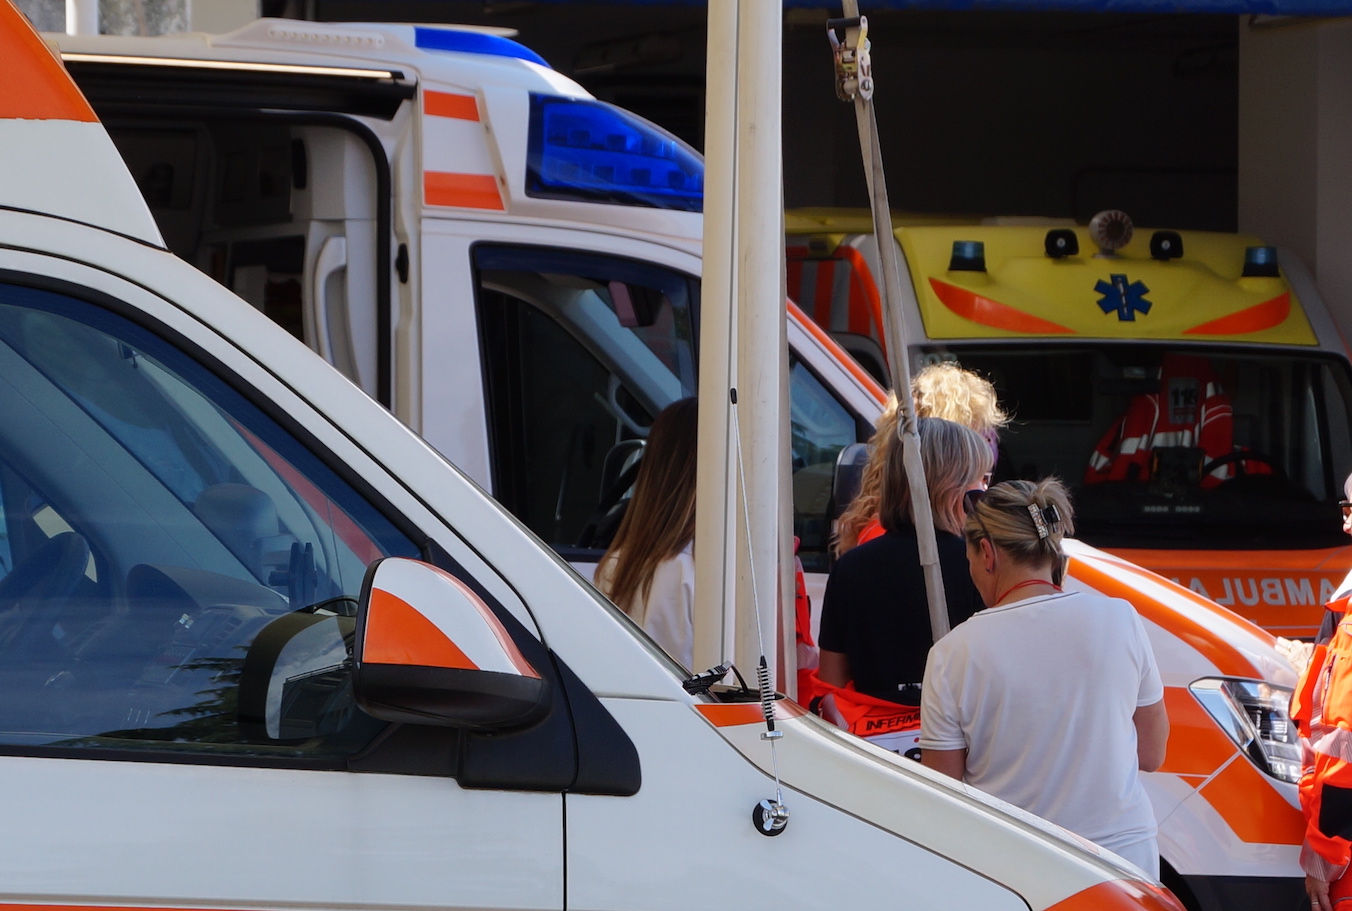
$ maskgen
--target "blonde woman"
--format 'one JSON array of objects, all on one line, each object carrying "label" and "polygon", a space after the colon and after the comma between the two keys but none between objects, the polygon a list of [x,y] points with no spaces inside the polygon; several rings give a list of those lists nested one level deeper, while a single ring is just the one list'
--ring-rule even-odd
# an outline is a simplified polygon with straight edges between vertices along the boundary
[{"label": "blonde woman", "polygon": [[[970,427],[982,436],[991,448],[993,461],[998,460],[998,434],[1009,423],[1009,416],[1000,407],[995,389],[987,379],[950,361],[924,367],[912,378],[911,391],[917,416],[942,418]],[[835,554],[839,556],[849,549],[882,533],[877,517],[881,484],[888,453],[898,440],[896,430],[899,419],[899,406],[894,393],[890,395],[870,443],[872,450],[861,479],[859,492],[837,523],[834,541]]]},{"label": "blonde woman", "polygon": [[1061,548],[1062,535],[1073,533],[1071,506],[1065,487],[1055,478],[1038,482],[1009,480],[971,497],[964,530],[970,575],[986,607],[951,632],[931,649],[923,686],[920,747],[924,764],[1058,824],[1122,856],[1159,878],[1156,821],[1138,772],[1155,770],[1163,762],[1168,732],[1161,680],[1142,622],[1130,603],[1089,592],[1061,590],[1065,561]]},{"label": "blonde woman", "polygon": [[650,430],[630,502],[611,545],[600,560],[596,574],[596,586],[607,595],[686,669],[693,665],[693,609],[694,569],[692,549],[694,535],[697,410],[695,398],[679,400],[660,411]]},{"label": "blonde woman", "polygon": [[[921,681],[932,637],[909,486],[899,444],[887,447],[887,461],[880,485],[879,512],[884,534],[841,555],[827,582],[818,641],[821,648],[818,675],[825,684],[841,688],[852,682],[856,690],[872,697],[905,704],[919,704],[914,689]],[[981,484],[992,465],[992,452],[980,434],[960,424],[936,418],[921,418],[918,423],[922,464],[928,481],[930,502],[923,507],[932,511],[950,621],[954,627],[983,606],[968,573],[961,531],[963,493]]]}]

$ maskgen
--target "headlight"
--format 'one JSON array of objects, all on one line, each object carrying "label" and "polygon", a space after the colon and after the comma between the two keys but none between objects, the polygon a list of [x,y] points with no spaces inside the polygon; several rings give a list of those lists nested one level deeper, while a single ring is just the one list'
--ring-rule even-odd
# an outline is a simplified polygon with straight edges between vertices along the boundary
[{"label": "headlight", "polygon": [[1189,688],[1217,723],[1259,768],[1275,778],[1293,783],[1299,781],[1301,766],[1301,752],[1295,727],[1288,715],[1292,689],[1260,681],[1209,678],[1195,681]]}]

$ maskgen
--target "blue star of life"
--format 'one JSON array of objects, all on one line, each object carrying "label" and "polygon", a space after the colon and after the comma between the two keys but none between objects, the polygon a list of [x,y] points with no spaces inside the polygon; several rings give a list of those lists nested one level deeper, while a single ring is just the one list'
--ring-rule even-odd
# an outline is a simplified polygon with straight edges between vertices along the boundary
[{"label": "blue star of life", "polygon": [[1117,311],[1119,321],[1134,321],[1136,312],[1148,314],[1153,304],[1144,297],[1150,290],[1140,280],[1129,283],[1126,274],[1112,274],[1109,281],[1099,280],[1093,290],[1102,295],[1098,304],[1105,314]]}]

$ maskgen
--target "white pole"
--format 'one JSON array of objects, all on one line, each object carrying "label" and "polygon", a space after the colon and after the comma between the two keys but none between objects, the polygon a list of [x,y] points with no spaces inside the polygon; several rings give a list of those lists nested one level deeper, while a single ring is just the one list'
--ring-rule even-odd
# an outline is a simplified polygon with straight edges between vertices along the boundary
[{"label": "white pole", "polygon": [[736,459],[727,391],[732,384],[736,338],[733,303],[736,284],[734,249],[734,214],[737,101],[736,92],[737,0],[710,0],[708,10],[705,169],[699,377],[700,401],[696,499],[694,633],[694,672],[713,667],[732,655],[732,634],[729,625],[736,599],[735,480],[729,469]]},{"label": "white pole", "polygon": [[98,0],[66,0],[66,33],[70,35],[95,35],[99,33],[99,5]]},{"label": "white pole", "polygon": [[[700,451],[697,486],[695,656],[698,670],[730,657],[748,677],[764,654],[772,672],[786,664],[783,642],[792,638],[792,615],[780,606],[793,595],[787,580],[791,507],[788,498],[787,346],[784,301],[781,117],[781,60],[782,12],[779,0],[710,0],[709,21],[703,292],[701,296]],[[737,390],[737,405],[731,403],[731,389]]]}]

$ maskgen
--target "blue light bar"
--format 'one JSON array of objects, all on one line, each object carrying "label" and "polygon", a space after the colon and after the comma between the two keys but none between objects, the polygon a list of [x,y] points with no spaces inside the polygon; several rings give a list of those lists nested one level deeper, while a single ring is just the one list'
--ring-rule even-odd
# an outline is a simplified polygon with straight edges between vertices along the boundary
[{"label": "blue light bar", "polygon": [[986,271],[986,265],[984,251],[984,241],[954,240],[949,267],[949,271],[971,271],[982,272]]},{"label": "blue light bar", "polygon": [[1278,262],[1277,249],[1273,246],[1253,246],[1246,248],[1242,277],[1280,277]]},{"label": "blue light bar", "polygon": [[415,43],[417,47],[426,50],[460,52],[513,58],[526,60],[548,68],[548,63],[532,50],[510,39],[487,33],[425,27],[419,26],[415,28]]},{"label": "blue light bar", "polygon": [[619,108],[599,101],[532,94],[526,184],[528,196],[702,212],[704,166],[701,156],[687,144],[661,128]]}]

